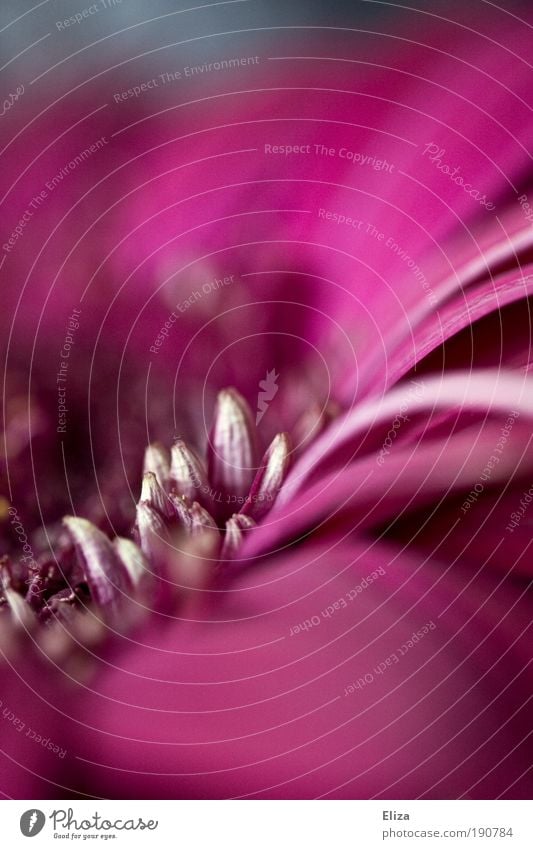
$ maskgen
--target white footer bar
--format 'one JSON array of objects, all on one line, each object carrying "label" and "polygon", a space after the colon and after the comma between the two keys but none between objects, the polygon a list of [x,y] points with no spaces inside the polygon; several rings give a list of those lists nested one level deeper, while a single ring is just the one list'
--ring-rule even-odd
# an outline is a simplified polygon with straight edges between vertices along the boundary
[{"label": "white footer bar", "polygon": [[[320,849],[338,848],[371,849],[375,847],[408,847],[424,849],[459,849],[463,847],[505,847],[509,849],[531,849],[533,842],[530,802],[524,801],[281,801],[277,800],[221,801],[97,801],[10,801],[0,803],[2,846],[48,847],[69,844],[126,847],[179,847],[183,849]],[[35,836],[35,844],[27,842]]]}]

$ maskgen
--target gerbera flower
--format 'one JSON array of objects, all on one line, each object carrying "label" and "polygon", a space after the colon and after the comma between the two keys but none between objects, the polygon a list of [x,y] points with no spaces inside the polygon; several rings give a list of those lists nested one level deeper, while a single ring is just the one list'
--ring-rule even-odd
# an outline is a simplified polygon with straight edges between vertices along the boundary
[{"label": "gerbera flower", "polygon": [[[9,281],[4,407],[0,637],[3,657],[0,738],[3,794],[17,797],[222,798],[525,797],[531,795],[530,553],[533,406],[529,298],[533,232],[527,216],[531,132],[528,27],[510,13],[491,7],[490,14],[451,10],[449,19],[414,12],[380,32],[328,31],[326,41],[294,24],[249,50],[262,61],[231,65],[178,95],[148,65],[139,95],[118,66],[71,85],[35,117],[26,111],[6,144],[3,194],[9,222],[2,272]],[[49,82],[55,64],[36,76],[35,87]]]}]

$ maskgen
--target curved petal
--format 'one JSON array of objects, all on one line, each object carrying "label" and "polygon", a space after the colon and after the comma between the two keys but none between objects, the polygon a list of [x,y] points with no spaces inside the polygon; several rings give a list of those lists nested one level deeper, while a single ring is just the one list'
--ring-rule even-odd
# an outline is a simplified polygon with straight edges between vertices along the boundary
[{"label": "curved petal", "polygon": [[382,545],[303,549],[242,574],[203,609],[202,621],[174,623],[139,635],[137,646],[124,644],[113,654],[113,667],[102,669],[90,692],[81,693],[73,715],[87,726],[69,740],[84,767],[70,776],[74,788],[104,796],[140,798],[305,798],[434,797],[526,795],[532,790],[524,771],[528,762],[524,747],[528,695],[523,669],[532,652],[522,635],[530,621],[518,593],[478,576],[468,593],[461,593],[472,576],[455,571],[444,575],[441,569]]},{"label": "curved petal", "polygon": [[[449,301],[440,311],[414,330],[412,339],[398,349],[391,357],[391,366],[387,375],[387,383],[390,387],[416,366],[417,375],[441,368],[451,369],[479,367],[502,367],[527,364],[532,360],[532,321],[530,299],[533,292],[533,266],[529,264],[466,290]],[[443,347],[441,360],[439,364],[439,349]],[[424,359],[433,355],[432,359],[424,364]],[[514,309],[504,309],[515,305]]]},{"label": "curved petal", "polygon": [[56,669],[34,653],[28,641],[24,643],[19,634],[9,634],[3,621],[0,626],[0,794],[8,798],[23,799],[64,798],[69,788],[64,783],[73,755],[66,744],[64,718],[68,713],[68,695],[60,687],[56,677]]},{"label": "curved petal", "polygon": [[532,383],[528,376],[520,376],[510,372],[486,369],[470,373],[463,371],[447,374],[441,377],[431,376],[413,387],[400,385],[378,399],[370,399],[334,422],[305,452],[289,474],[278,497],[277,505],[285,505],[311,481],[319,479],[321,475],[330,473],[333,466],[342,467],[353,460],[365,435],[375,429],[393,426],[395,419],[405,420],[422,413],[430,419],[435,410],[446,410],[500,415],[504,417],[514,411],[531,419],[533,415],[533,404]]},{"label": "curved petal", "polygon": [[397,522],[393,521],[387,532],[388,536],[422,552],[430,558],[437,556],[446,563],[459,562],[472,565],[483,564],[487,567],[498,569],[501,573],[529,579],[533,578],[532,536],[533,514],[533,491],[530,474],[521,481],[518,475],[507,484],[495,489],[477,484],[476,489],[459,495],[427,510],[418,510]]}]

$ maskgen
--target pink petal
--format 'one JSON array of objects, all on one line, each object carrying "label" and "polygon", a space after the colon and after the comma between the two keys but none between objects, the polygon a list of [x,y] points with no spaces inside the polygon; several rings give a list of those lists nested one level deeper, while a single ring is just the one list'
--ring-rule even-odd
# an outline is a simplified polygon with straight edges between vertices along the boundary
[{"label": "pink petal", "polygon": [[256,527],[256,523],[249,517],[241,513],[232,516],[226,523],[224,541],[221,553],[221,560],[232,559],[237,556],[245,537],[246,531]]},{"label": "pink petal", "polygon": [[253,482],[245,504],[241,510],[242,514],[247,515],[257,521],[273,507],[274,503],[286,477],[291,459],[291,444],[289,434],[281,433],[276,436],[266,452]]},{"label": "pink petal", "polygon": [[228,389],[219,393],[210,436],[209,453],[209,480],[218,496],[242,498],[247,495],[257,466],[258,456],[256,429],[250,409],[243,397],[235,389]]},{"label": "pink petal", "polygon": [[170,459],[168,450],[161,443],[153,443],[146,448],[144,460],[144,472],[152,472],[156,477],[159,484],[165,491],[168,490],[170,474]]},{"label": "pink petal", "polygon": [[170,477],[179,495],[184,496],[192,501],[202,499],[206,500],[209,489],[206,471],[203,463],[194,451],[188,447],[183,440],[175,440],[171,450],[171,462]]},{"label": "pink petal", "polygon": [[89,521],[76,517],[66,517],[63,521],[74,542],[92,596],[96,603],[104,609],[114,609],[131,588],[131,583],[128,573],[116,553],[109,539]]},{"label": "pink petal", "polygon": [[420,391],[415,392],[407,385],[399,385],[380,399],[367,401],[334,422],[330,428],[312,444],[291,470],[278,498],[278,505],[284,505],[299,492],[308,481],[319,478],[323,470],[331,471],[332,460],[335,454],[345,463],[354,457],[363,435],[378,427],[391,426],[397,415],[412,416],[427,411],[431,413],[438,408],[460,409],[464,411],[498,411],[505,417],[512,409],[533,418],[533,401],[532,384],[528,377],[492,370],[484,370],[471,373],[465,372],[450,373],[441,378],[432,376],[420,383]]},{"label": "pink petal", "polygon": [[[80,695],[72,714],[86,723],[85,733],[68,739],[84,766],[72,779],[78,788],[110,797],[152,798],[307,798],[325,795],[335,798],[483,797],[504,794],[527,797],[531,790],[528,753],[521,744],[529,724],[526,682],[520,672],[532,653],[525,636],[529,621],[528,606],[516,591],[486,577],[454,570],[450,574],[388,546],[370,545],[301,550],[239,575],[204,613],[204,622],[176,623],[144,633],[134,648],[125,644],[113,655],[113,670],[103,669],[91,692]],[[415,632],[423,633],[402,655],[398,654]],[[472,578],[468,593],[460,593]]]},{"label": "pink petal", "polygon": [[[484,282],[463,292],[452,299],[434,316],[414,330],[413,338],[401,347],[393,356],[393,366],[386,377],[390,386],[431,353],[437,352],[428,365],[422,363],[422,369],[417,369],[417,374],[429,370],[428,366],[435,366],[439,349],[446,343],[446,369],[513,365],[518,357],[527,363],[532,359],[530,332],[530,308],[526,299],[533,294],[533,266],[529,265]],[[517,335],[517,327],[522,331]],[[514,310],[509,306],[515,304]]]},{"label": "pink petal", "polygon": [[166,493],[158,481],[158,477],[152,472],[144,472],[140,501],[146,503],[156,510],[163,516],[169,518],[173,515],[174,511]]}]

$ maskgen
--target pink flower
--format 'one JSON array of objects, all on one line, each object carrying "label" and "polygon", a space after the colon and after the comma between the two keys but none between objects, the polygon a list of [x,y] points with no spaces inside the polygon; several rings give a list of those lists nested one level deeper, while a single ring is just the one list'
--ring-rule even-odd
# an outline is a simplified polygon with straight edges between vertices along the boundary
[{"label": "pink flower", "polygon": [[[236,74],[189,89],[187,104],[134,102],[84,118],[102,92],[99,81],[67,108],[43,113],[41,134],[27,134],[27,169],[12,170],[23,141],[9,147],[2,182],[8,219],[14,223],[2,273],[17,282],[6,297],[5,437],[0,611],[2,792],[18,798],[86,796],[129,798],[488,798],[531,796],[531,609],[532,393],[530,317],[532,228],[527,216],[531,106],[527,27],[495,8],[482,21],[461,10],[458,24],[441,18],[417,40],[404,21],[385,36],[289,31],[260,46],[269,68],[250,66],[245,86]],[[47,188],[46,205],[17,228],[29,201],[95,136],[106,140],[60,190]],[[111,88],[129,88],[116,74]]]}]

